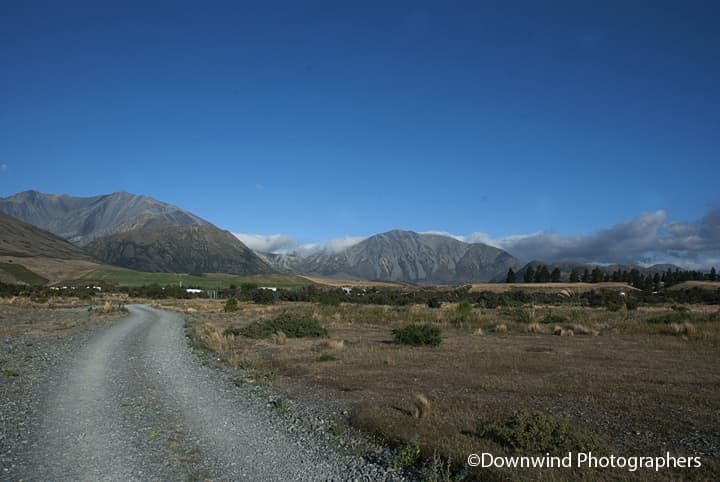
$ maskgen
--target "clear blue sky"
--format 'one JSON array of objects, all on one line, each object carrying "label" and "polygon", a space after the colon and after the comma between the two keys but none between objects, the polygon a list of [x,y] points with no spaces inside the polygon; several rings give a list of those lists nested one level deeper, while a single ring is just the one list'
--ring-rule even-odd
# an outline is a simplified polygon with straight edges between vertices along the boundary
[{"label": "clear blue sky", "polygon": [[590,233],[643,214],[665,209],[669,220],[696,222],[720,199],[720,2],[677,1],[381,2],[170,2],[1,0],[0,17],[0,197],[26,189],[86,196],[126,189],[178,205],[232,231],[252,233],[288,233],[306,242],[347,235],[365,235],[396,228],[467,233],[481,231],[495,237],[543,230],[568,235]]}]

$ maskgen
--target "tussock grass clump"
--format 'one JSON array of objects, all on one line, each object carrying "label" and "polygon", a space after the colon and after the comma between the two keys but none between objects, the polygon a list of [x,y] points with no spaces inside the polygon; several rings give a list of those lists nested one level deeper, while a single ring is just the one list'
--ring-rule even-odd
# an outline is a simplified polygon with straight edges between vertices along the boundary
[{"label": "tussock grass clump", "polygon": [[429,324],[412,324],[392,331],[393,336],[396,343],[415,346],[420,346],[424,345],[437,346],[441,344],[441,332],[440,328]]},{"label": "tussock grass clump", "polygon": [[693,324],[688,322],[682,323],[670,323],[669,328],[671,334],[691,336],[696,334],[697,330]]},{"label": "tussock grass clump", "polygon": [[113,303],[109,300],[104,302],[104,304],[100,307],[95,308],[95,312],[103,314],[120,313],[127,313],[128,311],[122,302]]},{"label": "tussock grass clump", "polygon": [[553,335],[560,336],[574,336],[575,333],[573,329],[567,329],[556,325],[553,330]]},{"label": "tussock grass clump", "polygon": [[597,330],[591,329],[581,324],[576,324],[572,325],[572,330],[574,334],[581,335],[589,335],[596,336],[600,334]]},{"label": "tussock grass clump", "polygon": [[421,419],[426,418],[430,413],[430,405],[428,400],[423,394],[419,394],[415,396],[414,403],[415,408],[413,414],[414,418]]},{"label": "tussock grass clump", "polygon": [[464,301],[459,303],[451,315],[449,320],[452,324],[457,325],[461,325],[473,323],[477,320],[477,314],[473,311],[473,307],[471,303],[467,301]]},{"label": "tussock grass clump", "polygon": [[271,336],[271,341],[276,344],[279,345],[285,345],[287,342],[287,336],[284,332],[280,330],[275,333]]},{"label": "tussock grass clump", "polygon": [[481,327],[479,327],[475,330],[474,330],[472,334],[476,336],[484,336],[485,333]]},{"label": "tussock grass clump", "polygon": [[528,324],[526,327],[526,331],[530,333],[541,333],[545,332],[541,324],[536,322],[535,322]]},{"label": "tussock grass clump", "polygon": [[517,453],[538,454],[550,453],[554,454],[565,453],[570,451],[585,452],[602,452],[605,448],[605,441],[597,434],[580,425],[536,411],[520,410],[502,423],[494,423],[479,427],[478,432],[478,437],[491,440]]},{"label": "tussock grass clump", "polygon": [[262,320],[256,321],[238,330],[240,335],[253,339],[268,338],[281,330],[288,338],[319,337],[327,337],[327,331],[316,319],[300,315],[287,312],[283,312],[274,318],[266,320]]},{"label": "tussock grass clump", "polygon": [[531,324],[536,322],[536,311],[534,305],[528,308],[519,308],[515,310],[513,314],[515,319],[518,323]]},{"label": "tussock grass clump", "polygon": [[209,350],[220,353],[229,352],[234,345],[235,339],[235,335],[226,331],[228,330],[223,331],[222,333],[213,329],[204,330],[200,334],[200,339],[202,342]]},{"label": "tussock grass clump", "polygon": [[506,324],[496,324],[493,330],[496,333],[506,333],[508,332],[508,328]]},{"label": "tussock grass clump", "polygon": [[343,340],[328,339],[321,341],[318,345],[319,348],[323,349],[340,350],[344,348],[345,344]]}]

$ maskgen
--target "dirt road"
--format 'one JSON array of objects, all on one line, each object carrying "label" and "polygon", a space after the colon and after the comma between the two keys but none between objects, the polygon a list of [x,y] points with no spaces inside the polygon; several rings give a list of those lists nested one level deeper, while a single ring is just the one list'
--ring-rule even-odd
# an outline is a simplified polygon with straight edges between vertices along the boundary
[{"label": "dirt road", "polygon": [[31,433],[31,441],[12,474],[13,480],[253,480],[377,480],[389,477],[381,468],[360,458],[331,451],[313,437],[287,431],[268,416],[268,409],[245,395],[215,370],[202,364],[187,346],[180,315],[143,306],[131,306],[129,316],[111,327],[98,330],[63,363],[53,368],[41,395],[39,419]]}]

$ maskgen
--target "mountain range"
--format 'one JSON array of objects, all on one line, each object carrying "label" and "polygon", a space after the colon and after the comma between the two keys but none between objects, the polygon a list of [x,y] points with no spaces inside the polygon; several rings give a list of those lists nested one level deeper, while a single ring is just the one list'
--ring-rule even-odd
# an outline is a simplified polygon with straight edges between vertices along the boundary
[{"label": "mountain range", "polygon": [[[141,271],[191,273],[263,274],[277,272],[340,279],[429,284],[461,284],[504,281],[511,267],[520,281],[528,268],[546,264],[550,270],[559,269],[565,280],[574,269],[580,273],[591,265],[569,261],[546,263],[539,261],[523,262],[504,250],[481,243],[467,243],[441,234],[422,234],[410,231],[394,230],[372,236],[339,251],[300,255],[253,252],[235,236],[192,213],[150,197],[122,192],[89,197],[80,197],[25,191],[0,200],[0,227],[3,235],[0,241],[0,254],[93,260]],[[642,273],[666,271],[670,265],[661,265],[648,268],[615,265],[602,267],[603,271],[639,269]]]},{"label": "mountain range", "polygon": [[372,236],[356,244],[335,253],[323,253],[306,256],[269,254],[265,253],[260,255],[279,271],[331,278],[380,281],[393,281],[423,284],[460,284],[486,282],[507,272],[509,267],[518,268],[524,264],[501,249],[479,243],[465,243],[450,237],[434,234],[421,234],[410,231],[394,230]]},{"label": "mountain range", "polygon": [[46,194],[31,190],[22,192],[6,198],[0,198],[0,211],[23,221],[51,232],[79,246],[83,246],[102,236],[137,229],[165,226],[212,226],[208,222],[184,210],[146,196],[120,192],[90,197],[79,197],[66,195]]},{"label": "mountain range", "polygon": [[58,259],[76,259],[91,260],[91,256],[80,248],[60,237],[37,227],[0,212],[0,256],[25,258],[38,257],[44,257]]},{"label": "mountain range", "polygon": [[0,211],[53,233],[84,249],[90,255],[101,261],[118,266],[152,272],[219,272],[231,274],[261,274],[273,272],[272,268],[232,234],[187,211],[149,197],[122,192],[90,197],[78,197],[26,191],[0,200]]}]

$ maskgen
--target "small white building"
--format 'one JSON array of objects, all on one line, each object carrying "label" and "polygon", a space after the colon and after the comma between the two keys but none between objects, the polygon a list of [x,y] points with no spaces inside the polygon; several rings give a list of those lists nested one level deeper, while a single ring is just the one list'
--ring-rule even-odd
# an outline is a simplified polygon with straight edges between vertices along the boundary
[{"label": "small white building", "polygon": [[203,292],[203,290],[202,289],[188,288],[184,291],[189,294],[199,294]]},{"label": "small white building", "polygon": [[278,287],[271,287],[261,286],[257,289],[267,290],[275,292],[277,292]]}]

